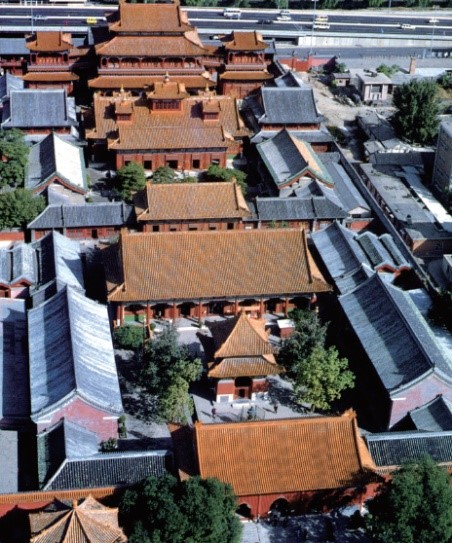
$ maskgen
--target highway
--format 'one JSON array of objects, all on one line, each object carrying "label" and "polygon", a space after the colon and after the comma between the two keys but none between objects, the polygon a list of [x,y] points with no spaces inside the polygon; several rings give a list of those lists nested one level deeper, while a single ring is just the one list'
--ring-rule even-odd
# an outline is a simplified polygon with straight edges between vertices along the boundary
[{"label": "highway", "polygon": [[[398,38],[413,37],[452,39],[452,11],[405,12],[364,12],[360,11],[350,12],[336,11],[290,10],[291,21],[277,21],[278,10],[241,9],[241,18],[232,20],[225,17],[221,8],[200,8],[186,7],[190,22],[197,27],[201,35],[207,35],[213,32],[225,32],[233,30],[260,30],[265,37],[289,37],[302,34],[310,34],[313,30],[314,14],[328,14],[329,29],[314,29],[316,34],[377,35],[393,36]],[[32,28],[77,28],[88,27],[87,17],[96,18],[98,24],[106,24],[106,15],[116,10],[118,6],[53,6],[37,4],[20,5],[4,4],[0,6],[0,31],[21,31]],[[401,29],[401,24],[413,25],[411,28]],[[428,23],[431,18],[438,19],[435,24]]]}]

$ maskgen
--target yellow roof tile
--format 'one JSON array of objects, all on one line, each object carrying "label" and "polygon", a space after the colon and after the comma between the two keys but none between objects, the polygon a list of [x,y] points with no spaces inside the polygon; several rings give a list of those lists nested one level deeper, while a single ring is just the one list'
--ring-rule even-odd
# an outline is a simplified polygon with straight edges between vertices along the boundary
[{"label": "yellow roof tile", "polygon": [[363,473],[366,468],[374,470],[375,466],[359,434],[354,413],[348,412],[338,417],[311,417],[281,420],[238,423],[204,424],[196,423],[195,428],[195,441],[201,478],[215,477],[231,485],[238,496],[247,496],[332,489],[356,485],[356,476]]},{"label": "yellow roof tile", "polygon": [[226,37],[224,45],[225,49],[235,51],[261,51],[265,50],[267,46],[263,39],[262,35],[258,32],[254,31],[244,31],[238,32],[234,31],[231,35]]},{"label": "yellow roof tile", "polygon": [[250,216],[251,214],[240,188],[236,183],[217,182],[211,183],[148,184],[146,189],[137,194],[135,208],[138,221],[184,220],[241,218]]},{"label": "yellow roof tile", "polygon": [[105,252],[108,295],[110,301],[166,301],[214,298],[290,295],[327,291],[331,289],[314,265],[308,250],[304,231],[287,229],[270,229],[266,230],[251,230],[134,234],[123,233],[118,244]]}]

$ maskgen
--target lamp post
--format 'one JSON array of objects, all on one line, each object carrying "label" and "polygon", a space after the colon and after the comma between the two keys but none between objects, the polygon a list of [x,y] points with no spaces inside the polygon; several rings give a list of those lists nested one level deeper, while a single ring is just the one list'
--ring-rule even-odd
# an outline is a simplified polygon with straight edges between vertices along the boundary
[{"label": "lamp post", "polygon": [[316,8],[317,0],[312,0],[310,1],[314,2],[313,19],[311,31],[311,44],[309,56],[310,55],[311,57],[312,53],[313,46],[314,40],[314,28],[316,17]]}]

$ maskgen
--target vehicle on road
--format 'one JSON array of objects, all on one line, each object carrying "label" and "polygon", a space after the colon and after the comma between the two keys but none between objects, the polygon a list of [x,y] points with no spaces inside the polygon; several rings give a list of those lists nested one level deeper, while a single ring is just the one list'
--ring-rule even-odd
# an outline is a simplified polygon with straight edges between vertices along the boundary
[{"label": "vehicle on road", "polygon": [[97,18],[95,17],[87,17],[86,19],[86,23],[89,24],[96,24],[97,22]]},{"label": "vehicle on road", "polygon": [[284,15],[280,15],[275,19],[278,21],[290,21],[292,20],[290,16]]},{"label": "vehicle on road", "polygon": [[330,29],[330,25],[329,23],[321,22],[314,22],[313,27],[315,29],[324,30],[328,30]]},{"label": "vehicle on road", "polygon": [[436,24],[439,23],[439,19],[435,18],[432,18],[428,20],[428,23],[432,24]]},{"label": "vehicle on road", "polygon": [[399,27],[400,28],[404,30],[414,30],[416,27],[414,25],[406,23],[402,23],[404,24],[400,24]]},{"label": "vehicle on road", "polygon": [[238,8],[224,8],[223,13],[224,17],[226,17],[232,19],[240,19],[241,15],[241,10]]},{"label": "vehicle on road", "polygon": [[266,18],[268,19],[261,19],[257,22],[260,24],[272,24],[274,20]]},{"label": "vehicle on road", "polygon": [[324,22],[324,23],[328,22],[328,15],[320,14],[321,15],[316,15],[314,21],[315,19],[315,23],[320,23]]}]

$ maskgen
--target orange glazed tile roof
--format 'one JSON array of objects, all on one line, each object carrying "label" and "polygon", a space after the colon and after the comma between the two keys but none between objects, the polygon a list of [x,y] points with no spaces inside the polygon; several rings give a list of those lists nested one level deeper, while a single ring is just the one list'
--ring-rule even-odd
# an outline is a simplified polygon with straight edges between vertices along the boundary
[{"label": "orange glazed tile roof", "polygon": [[26,47],[32,51],[55,52],[67,51],[73,48],[71,34],[57,31],[37,31],[33,37],[28,41],[26,43]]},{"label": "orange glazed tile roof", "polygon": [[164,81],[159,81],[154,83],[154,87],[152,91],[147,94],[150,99],[181,99],[186,98],[190,95],[186,91],[184,84],[177,81],[171,81],[169,76],[165,76]]},{"label": "orange glazed tile roof", "polygon": [[338,417],[309,417],[292,419],[239,423],[203,424],[195,423],[195,441],[201,478],[214,477],[232,485],[237,496],[249,496],[333,489],[357,485],[355,477],[366,469],[374,470],[375,466],[357,428],[355,413],[349,411]]},{"label": "orange glazed tile roof", "polygon": [[242,377],[248,377],[265,376],[278,374],[284,372],[283,368],[276,364],[275,360],[273,355],[267,355],[260,357],[235,357],[222,359],[218,364],[212,364],[208,372],[208,377],[213,378],[224,379]]},{"label": "orange glazed tile roof", "polygon": [[175,4],[137,4],[121,2],[119,6],[119,20],[110,25],[110,30],[115,32],[122,33],[134,32],[146,33],[183,32],[192,28],[188,21],[187,14],[181,10],[179,5]]},{"label": "orange glazed tile roof", "polygon": [[[223,219],[249,217],[251,214],[239,186],[232,182],[213,182],[211,183],[202,183],[154,184],[148,183],[147,188],[136,195],[135,210],[138,221],[186,220],[207,219]],[[145,201],[141,205],[141,200]]]},{"label": "orange glazed tile roof", "polygon": [[[152,86],[157,82],[162,81],[162,76],[121,76],[100,76],[89,81],[88,86],[95,89],[105,89],[118,90],[122,88],[127,89],[141,89]],[[181,75],[171,76],[179,82],[185,85],[186,88],[195,88],[204,89],[207,87],[215,86],[215,82],[202,75],[193,76]]]},{"label": "orange glazed tile roof", "polygon": [[33,72],[29,72],[22,77],[23,80],[31,82],[34,81],[59,81],[63,82],[68,81],[75,81],[79,79],[78,75],[68,72],[41,72],[37,73]]},{"label": "orange glazed tile roof", "polygon": [[258,32],[254,31],[248,31],[238,32],[234,31],[231,35],[225,38],[224,46],[226,50],[237,51],[261,51],[265,50],[267,46],[263,39],[262,35]]},{"label": "orange glazed tile roof", "polygon": [[203,97],[190,97],[182,100],[182,111],[172,110],[170,112],[158,110],[150,110],[151,100],[134,97],[132,118],[126,123],[116,123],[115,116],[115,104],[119,101],[124,99],[124,92],[112,97],[94,96],[95,129],[86,134],[89,139],[100,139],[111,138],[109,148],[114,150],[147,149],[157,149],[216,148],[224,150],[234,144],[234,138],[241,138],[249,133],[239,115],[236,99],[228,97],[217,97],[220,107],[219,120],[204,122],[202,110]]},{"label": "orange glazed tile roof", "polygon": [[126,543],[126,537],[118,525],[118,510],[105,507],[89,495],[79,506],[75,500],[71,507],[59,501],[55,500],[43,510],[29,515],[31,536],[30,543]]},{"label": "orange glazed tile roof", "polygon": [[259,81],[272,79],[273,75],[265,71],[228,71],[220,75],[220,80],[254,80]]},{"label": "orange glazed tile roof", "polygon": [[[120,57],[131,56],[154,57],[186,57],[209,56],[211,53],[207,50],[201,44],[197,42],[192,32],[188,32],[183,35],[151,37],[152,36],[141,36],[138,38],[135,36],[116,36],[109,41],[98,45],[95,48],[98,55]],[[163,4],[158,4],[159,8]]]},{"label": "orange glazed tile roof", "polygon": [[280,229],[251,230],[132,234],[122,233],[118,244],[105,251],[107,287],[109,301],[127,302],[152,300],[159,301],[190,300],[208,298],[222,299],[231,297],[274,296],[281,294],[293,295],[331,290],[316,267],[308,250],[304,232],[300,230]]},{"label": "orange glazed tile roof", "polygon": [[215,350],[214,357],[218,358],[244,356],[255,356],[267,354],[274,354],[274,350],[268,340],[269,334],[265,329],[265,320],[252,318],[248,317],[244,311],[240,315],[232,319],[213,323],[209,326],[214,342]]}]

